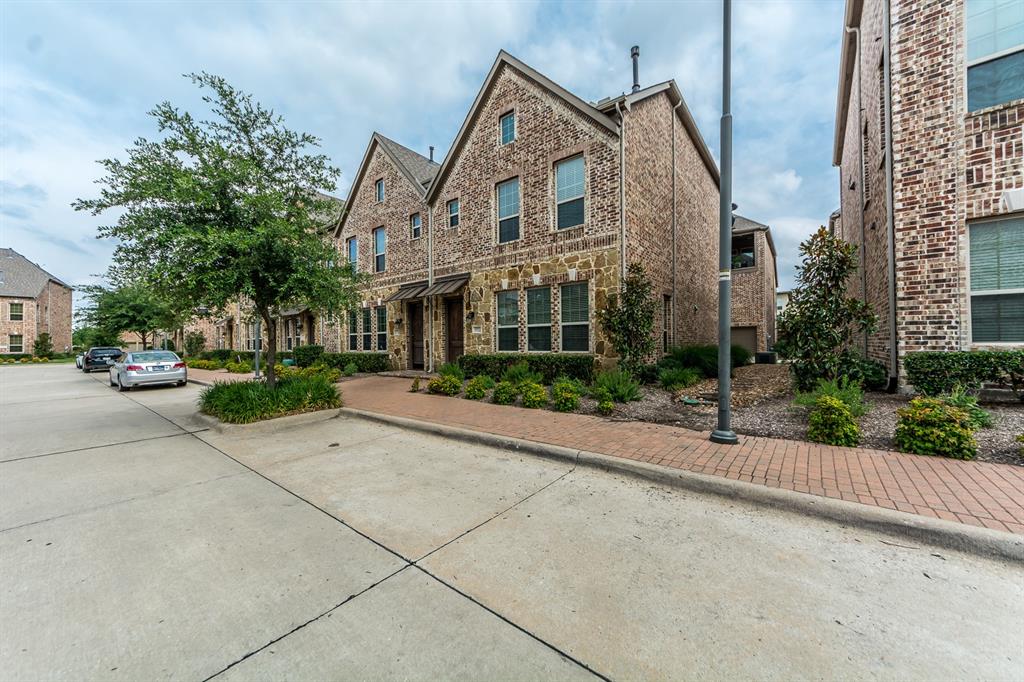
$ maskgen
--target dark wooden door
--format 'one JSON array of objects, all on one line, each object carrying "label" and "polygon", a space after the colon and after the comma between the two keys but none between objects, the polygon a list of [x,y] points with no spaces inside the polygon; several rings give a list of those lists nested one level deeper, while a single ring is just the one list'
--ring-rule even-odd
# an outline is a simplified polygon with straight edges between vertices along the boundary
[{"label": "dark wooden door", "polygon": [[447,353],[446,358],[447,362],[455,362],[464,352],[464,327],[462,307],[462,298],[445,299],[447,324]]},{"label": "dark wooden door", "polygon": [[419,301],[408,303],[408,315],[411,353],[410,358],[410,365],[412,369],[424,369],[424,334],[423,303]]}]

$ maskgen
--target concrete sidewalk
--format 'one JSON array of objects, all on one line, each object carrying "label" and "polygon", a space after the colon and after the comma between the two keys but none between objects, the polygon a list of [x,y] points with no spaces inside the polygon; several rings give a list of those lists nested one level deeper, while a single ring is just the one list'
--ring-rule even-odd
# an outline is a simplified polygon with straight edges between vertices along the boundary
[{"label": "concrete sidewalk", "polygon": [[972,462],[865,449],[836,447],[796,441],[742,436],[739,445],[725,446],[709,442],[707,434],[677,427],[638,422],[616,422],[593,416],[519,408],[409,392],[409,380],[374,376],[348,380],[342,385],[346,407],[619,457],[652,464],[889,509],[1024,535],[1024,468],[1009,465]]}]

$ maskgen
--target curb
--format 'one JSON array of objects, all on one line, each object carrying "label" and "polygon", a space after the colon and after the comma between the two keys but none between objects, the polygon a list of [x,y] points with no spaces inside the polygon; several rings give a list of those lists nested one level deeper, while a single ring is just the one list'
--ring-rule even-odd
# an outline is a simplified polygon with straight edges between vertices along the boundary
[{"label": "curb", "polygon": [[335,409],[320,410],[262,420],[249,424],[234,424],[222,422],[214,417],[197,412],[195,418],[204,424],[208,430],[220,433],[245,434],[257,434],[270,431],[275,432],[283,429],[336,419],[341,416],[343,408],[333,408]]},{"label": "curb", "polygon": [[814,516],[843,524],[914,540],[934,546],[1016,563],[1024,562],[1024,537],[1009,533],[830,498],[645,463],[607,455],[456,427],[350,408],[341,408],[336,416],[345,415],[472,443],[516,451],[630,476],[697,493],[710,494],[780,510]]}]

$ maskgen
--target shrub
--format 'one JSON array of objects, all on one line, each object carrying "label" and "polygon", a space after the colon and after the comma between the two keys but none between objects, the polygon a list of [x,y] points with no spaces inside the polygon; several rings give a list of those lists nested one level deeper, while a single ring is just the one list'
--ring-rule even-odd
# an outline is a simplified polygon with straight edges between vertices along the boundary
[{"label": "shrub", "polygon": [[623,403],[640,399],[640,385],[628,371],[616,368],[599,374],[595,382],[595,387],[606,389],[613,401]]},{"label": "shrub", "polygon": [[441,394],[449,396],[454,396],[461,392],[462,388],[462,381],[451,375],[440,375],[431,379],[428,384],[428,392],[435,394]]},{"label": "shrub", "polygon": [[323,353],[320,358],[320,362],[330,366],[342,369],[351,363],[356,364],[358,372],[369,373],[375,373],[389,370],[389,355],[385,352],[344,352],[342,353]]},{"label": "shrub", "polygon": [[548,394],[546,388],[541,384],[530,381],[524,381],[519,385],[519,389],[522,399],[522,406],[528,408],[538,408],[543,407],[548,404],[549,400]]},{"label": "shrub", "polygon": [[186,360],[187,367],[204,370],[217,370],[221,368],[221,363],[214,360],[205,360],[198,358],[190,358]]},{"label": "shrub", "polygon": [[48,332],[44,332],[39,334],[33,344],[33,354],[41,358],[48,358],[52,356],[54,352],[51,336]]},{"label": "shrub", "polygon": [[912,400],[908,407],[897,410],[898,418],[894,440],[897,447],[903,451],[926,455],[934,455],[969,460],[976,456],[976,443],[968,414],[959,408],[951,406],[942,400],[933,398],[920,397]]},{"label": "shrub", "polygon": [[420,390],[421,378],[417,375],[413,380],[409,390],[409,392],[419,392]]},{"label": "shrub", "polygon": [[206,341],[204,334],[197,331],[190,331],[185,334],[184,339],[184,352],[186,356],[191,357],[197,356],[204,348]]},{"label": "shrub", "polygon": [[606,306],[598,308],[597,319],[615,350],[620,356],[620,365],[626,369],[633,370],[643,363],[644,359],[653,354],[655,348],[654,323],[657,304],[652,293],[652,284],[639,263],[629,264],[627,272],[623,280],[620,294],[610,296]]},{"label": "shrub", "polygon": [[692,368],[666,368],[661,371],[659,375],[659,380],[661,385],[665,390],[672,391],[676,391],[693,385],[699,382],[702,378],[698,371]]},{"label": "shrub", "polygon": [[634,372],[634,377],[641,383],[646,385],[658,383],[660,375],[660,369],[658,365],[654,364],[644,364],[638,366]]},{"label": "shrub", "polygon": [[438,373],[445,376],[453,376],[461,382],[465,380],[465,371],[456,363],[445,363],[440,366]]},{"label": "shrub", "polygon": [[514,403],[518,395],[517,386],[507,381],[501,381],[496,384],[492,396],[492,402],[505,405]]},{"label": "shrub", "polygon": [[990,382],[1009,385],[1020,399],[1024,401],[1024,350],[1009,350],[1005,351],[961,351],[908,353],[904,360],[907,379],[917,391],[927,396],[934,396],[951,393],[958,384],[969,391],[977,390],[985,382]]},{"label": "shrub", "polygon": [[857,353],[848,352],[843,355],[840,363],[839,376],[843,376],[858,383],[866,390],[878,391],[883,390],[887,387],[889,378],[888,372],[885,365],[877,361],[865,358]]},{"label": "shrub", "polygon": [[963,410],[967,415],[973,430],[992,427],[994,421],[990,413],[979,406],[977,397],[968,393],[964,387],[958,385],[954,389],[948,396],[944,396],[942,399],[946,404]]},{"label": "shrub", "polygon": [[517,385],[528,382],[541,384],[545,381],[542,373],[531,370],[527,362],[519,362],[507,368],[502,376],[502,381],[508,382]]},{"label": "shrub", "polygon": [[231,373],[239,373],[241,374],[253,372],[253,365],[249,362],[237,362],[229,361],[224,364],[224,368]]},{"label": "shrub", "polygon": [[553,384],[551,392],[553,404],[556,410],[562,412],[571,412],[579,408],[581,390],[577,382],[570,380],[563,380],[559,379]]},{"label": "shrub", "polygon": [[292,356],[296,363],[300,367],[306,367],[314,365],[320,360],[324,353],[324,348],[320,345],[301,345],[295,347],[292,351]]},{"label": "shrub", "polygon": [[614,410],[614,402],[611,394],[608,389],[600,386],[596,386],[591,391],[591,397],[598,401],[597,408],[599,413],[606,416],[611,414]]},{"label": "shrub", "polygon": [[44,363],[48,363],[50,361],[49,358],[49,357],[44,356],[40,358],[40,362]]},{"label": "shrub", "polygon": [[341,399],[337,387],[322,376],[284,378],[272,389],[263,381],[229,382],[218,382],[202,391],[199,401],[201,411],[229,423],[248,423],[295,413],[340,407]]},{"label": "shrub", "polygon": [[332,383],[337,382],[341,375],[341,371],[335,368],[320,364],[302,368],[295,366],[286,366],[279,364],[275,364],[275,375],[281,378],[299,377],[322,376]]},{"label": "shrub", "polygon": [[734,344],[730,346],[730,355],[731,367],[733,368],[750,364],[753,359],[753,354],[745,347]]},{"label": "shrub", "polygon": [[867,407],[863,399],[863,392],[859,384],[844,378],[836,380],[828,380],[820,379],[814,390],[806,392],[797,392],[794,404],[806,407],[816,407],[819,399],[824,396],[832,397],[842,401],[853,417],[858,418],[866,413]]},{"label": "shrub", "polygon": [[532,372],[539,372],[542,376],[542,383],[550,384],[558,377],[563,375],[578,379],[588,384],[593,381],[595,360],[593,355],[573,353],[530,354],[512,353],[501,353],[497,354],[473,354],[460,356],[458,363],[468,377],[484,374],[494,377],[502,377],[507,369],[515,364],[526,362]]},{"label": "shrub", "polygon": [[1024,434],[1021,434],[1016,437],[1016,441],[1021,444],[1019,455],[1024,456]]},{"label": "shrub", "polygon": [[200,358],[206,360],[214,360],[222,363],[233,359],[233,355],[237,352],[230,349],[214,349],[216,350],[204,351],[199,353]]},{"label": "shrub", "polygon": [[359,371],[359,367],[357,363],[353,362],[348,362],[341,371],[344,376],[349,377],[353,376]]},{"label": "shrub", "polygon": [[[716,378],[718,374],[718,346],[711,344],[690,344],[670,348],[669,353],[658,365],[663,369],[677,369],[692,368],[706,378]],[[744,348],[733,345],[731,349],[730,360],[732,369],[739,365],[749,364],[751,357],[750,353]]]},{"label": "shrub", "polygon": [[472,400],[479,400],[484,398],[488,389],[492,387],[494,383],[493,380],[485,375],[479,375],[469,380],[465,389],[465,398]]},{"label": "shrub", "polygon": [[807,436],[810,441],[840,446],[856,446],[860,439],[859,429],[848,407],[842,400],[830,395],[821,395],[815,401],[814,408],[809,416]]}]

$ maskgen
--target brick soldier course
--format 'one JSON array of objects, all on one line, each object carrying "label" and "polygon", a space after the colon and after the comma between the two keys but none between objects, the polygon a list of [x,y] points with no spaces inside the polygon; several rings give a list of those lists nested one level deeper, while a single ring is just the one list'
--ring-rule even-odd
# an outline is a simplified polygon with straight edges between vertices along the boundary
[{"label": "brick soldier course", "polygon": [[892,379],[904,386],[900,366],[907,353],[916,351],[1024,347],[1024,272],[1013,268],[1024,256],[1024,84],[1011,76],[999,82],[993,70],[1024,58],[1024,31],[1013,27],[1013,6],[996,13],[991,4],[972,0],[847,0],[844,31],[833,161],[840,169],[841,213],[829,222],[838,235],[860,247],[863,267],[851,289],[869,301],[879,315],[879,330],[863,344],[869,356],[887,364]]},{"label": "brick soldier course", "polygon": [[0,354],[23,353],[32,353],[34,343],[40,334],[49,332],[54,350],[61,353],[72,346],[72,291],[71,287],[12,249],[0,248]]}]

